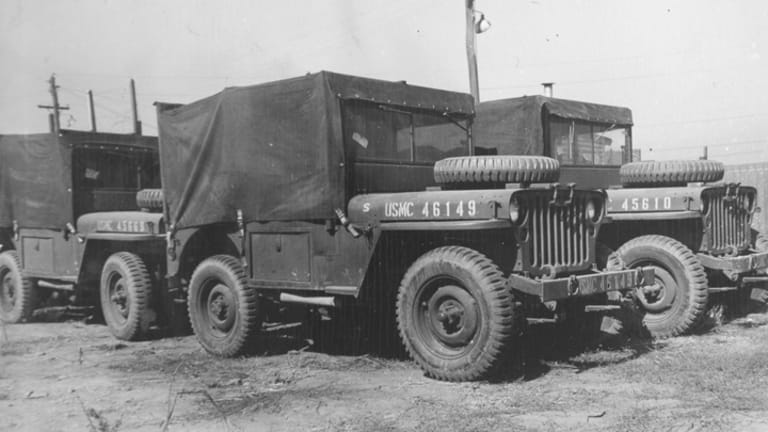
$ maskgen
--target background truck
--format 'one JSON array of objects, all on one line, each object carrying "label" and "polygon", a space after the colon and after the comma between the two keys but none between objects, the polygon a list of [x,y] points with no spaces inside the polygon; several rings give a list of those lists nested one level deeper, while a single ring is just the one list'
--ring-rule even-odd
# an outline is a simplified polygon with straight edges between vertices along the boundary
[{"label": "background truck", "polygon": [[[137,204],[137,192],[144,188],[159,186],[159,167],[156,137],[63,130],[58,133],[0,136],[0,278],[2,285],[0,296],[0,320],[13,323],[28,319],[34,307],[54,295],[72,297],[75,302],[86,303],[100,298],[105,319],[117,337],[129,339],[136,337],[150,325],[146,315],[142,322],[129,310],[138,308],[137,303],[151,305],[150,286],[159,281],[154,275],[164,263],[164,253],[154,260],[152,253],[158,248],[144,248],[156,240],[162,250],[163,244],[161,216],[140,210]],[[143,285],[146,296],[127,298],[125,284]],[[144,196],[138,204],[148,207],[163,202]],[[135,242],[140,236],[145,242]]]},{"label": "background truck", "polygon": [[468,95],[390,82],[323,72],[297,78],[231,89],[187,105],[158,104],[160,152],[167,244],[167,283],[179,302],[186,301],[191,325],[202,347],[214,354],[233,357],[257,346],[256,337],[266,316],[272,320],[285,305],[299,304],[334,318],[342,311],[356,309],[382,317],[382,331],[394,320],[407,351],[430,376],[451,381],[483,378],[505,364],[528,320],[555,319],[571,308],[591,303],[603,304],[608,293],[633,290],[653,280],[652,269],[602,271],[595,267],[595,239],[603,222],[607,203],[603,192],[558,185],[558,161],[545,157],[473,156],[471,131],[474,103]]},{"label": "background truck", "polygon": [[750,226],[756,207],[756,190],[752,186],[722,182],[723,168],[721,163],[707,160],[634,162],[631,136],[632,116],[628,108],[587,103],[540,96],[532,96],[480,103],[474,129],[475,147],[489,153],[505,155],[544,155],[559,159],[561,166],[561,181],[605,189],[609,199],[607,213],[610,221],[599,233],[599,261],[615,267],[653,266],[657,282],[635,293],[634,301],[642,312],[645,329],[653,336],[662,337],[678,335],[691,330],[704,316],[710,295],[734,292],[736,297],[749,297],[761,301],[766,298],[765,271],[768,266],[768,246],[765,237],[752,231]]}]

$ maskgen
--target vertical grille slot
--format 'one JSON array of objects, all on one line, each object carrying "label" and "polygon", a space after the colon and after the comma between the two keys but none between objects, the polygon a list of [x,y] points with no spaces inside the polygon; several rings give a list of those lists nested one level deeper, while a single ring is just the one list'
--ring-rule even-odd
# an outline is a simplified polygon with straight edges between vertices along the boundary
[{"label": "vertical grille slot", "polygon": [[589,229],[585,221],[586,204],[588,197],[577,193],[572,203],[566,206],[556,206],[550,204],[551,192],[526,195],[524,202],[527,215],[529,236],[527,250],[531,267],[535,271],[550,267],[561,269],[568,268],[581,268],[588,264]]}]

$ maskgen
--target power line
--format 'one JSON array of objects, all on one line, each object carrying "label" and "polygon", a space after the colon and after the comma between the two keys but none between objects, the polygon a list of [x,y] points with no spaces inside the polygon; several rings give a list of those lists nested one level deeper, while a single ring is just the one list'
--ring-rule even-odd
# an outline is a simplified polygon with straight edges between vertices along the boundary
[{"label": "power line", "polygon": [[650,128],[662,126],[681,124],[703,123],[742,119],[768,116],[768,113],[759,113],[757,114],[750,114],[733,116],[721,117],[706,118],[696,119],[677,121],[665,122],[651,123],[640,125],[641,127],[646,128]]}]

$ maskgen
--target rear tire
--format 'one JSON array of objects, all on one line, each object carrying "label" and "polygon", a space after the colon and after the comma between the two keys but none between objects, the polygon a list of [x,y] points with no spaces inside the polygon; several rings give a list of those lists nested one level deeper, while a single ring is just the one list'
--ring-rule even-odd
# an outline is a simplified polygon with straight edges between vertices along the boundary
[{"label": "rear tire", "polygon": [[100,299],[103,315],[106,323],[113,335],[118,339],[130,341],[137,340],[147,335],[151,323],[154,318],[154,314],[149,305],[151,299],[152,287],[150,276],[142,259],[138,256],[129,252],[119,252],[110,256],[103,266],[100,284]]},{"label": "rear tire", "polygon": [[28,320],[31,316],[35,306],[37,297],[37,288],[35,282],[31,279],[23,276],[20,262],[16,250],[8,250],[0,254],[0,321],[7,323],[17,323]]},{"label": "rear tire", "polygon": [[438,248],[428,252],[416,260],[407,271],[399,288],[397,303],[397,316],[399,333],[407,351],[429,377],[451,381],[466,381],[484,378],[499,370],[511,352],[513,340],[524,328],[524,318],[517,306],[500,270],[490,259],[475,251],[464,247],[452,246]]},{"label": "rear tire", "polygon": [[231,357],[240,355],[252,348],[262,323],[260,303],[256,292],[247,286],[245,272],[239,260],[229,255],[217,255],[206,259],[198,265],[192,276],[189,287],[188,309],[190,321],[195,334],[202,347],[211,354],[224,357]]},{"label": "rear tire", "polygon": [[647,235],[632,239],[620,247],[616,252],[616,257],[628,268],[653,267],[656,275],[654,289],[636,292],[635,300],[643,314],[643,325],[654,338],[674,337],[693,330],[705,313],[708,300],[707,278],[703,267],[691,250],[678,241],[668,237],[657,235]]}]

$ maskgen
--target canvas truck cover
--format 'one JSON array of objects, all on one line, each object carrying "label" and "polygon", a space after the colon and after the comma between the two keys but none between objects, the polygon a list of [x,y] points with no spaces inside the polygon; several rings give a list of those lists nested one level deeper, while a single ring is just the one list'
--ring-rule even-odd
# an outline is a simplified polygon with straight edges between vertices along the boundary
[{"label": "canvas truck cover", "polygon": [[157,150],[157,140],[153,137],[143,137],[119,134],[62,130],[60,134],[48,133],[17,135],[0,135],[0,227],[10,227],[15,219],[20,227],[62,229],[69,223],[74,223],[72,196],[72,152],[75,147],[108,148],[117,147],[153,151]]},{"label": "canvas truck cover", "polygon": [[565,119],[582,120],[628,126],[633,125],[631,110],[627,108],[536,96],[523,97],[484,102],[478,106],[473,129],[473,137],[476,148],[490,150],[499,148],[498,154],[535,155],[544,155],[543,129],[544,117],[549,114]]},{"label": "canvas truck cover", "polygon": [[185,105],[158,104],[158,117],[162,182],[172,228],[177,229],[236,220],[237,211],[242,210],[245,221],[314,220],[336,218],[335,209],[346,209],[346,166],[341,121],[341,106],[344,100],[366,100],[381,104],[436,110],[450,114],[471,114],[474,107],[470,95],[407,85],[403,82],[392,82],[322,72],[295,78],[252,86],[228,88],[213,96]]},{"label": "canvas truck cover", "polygon": [[57,137],[53,134],[33,134],[29,135],[0,135],[0,226],[7,227],[15,220],[23,227],[48,228],[63,228],[67,222],[71,222],[71,195],[68,191],[71,181],[69,175],[69,148],[59,145]]}]

